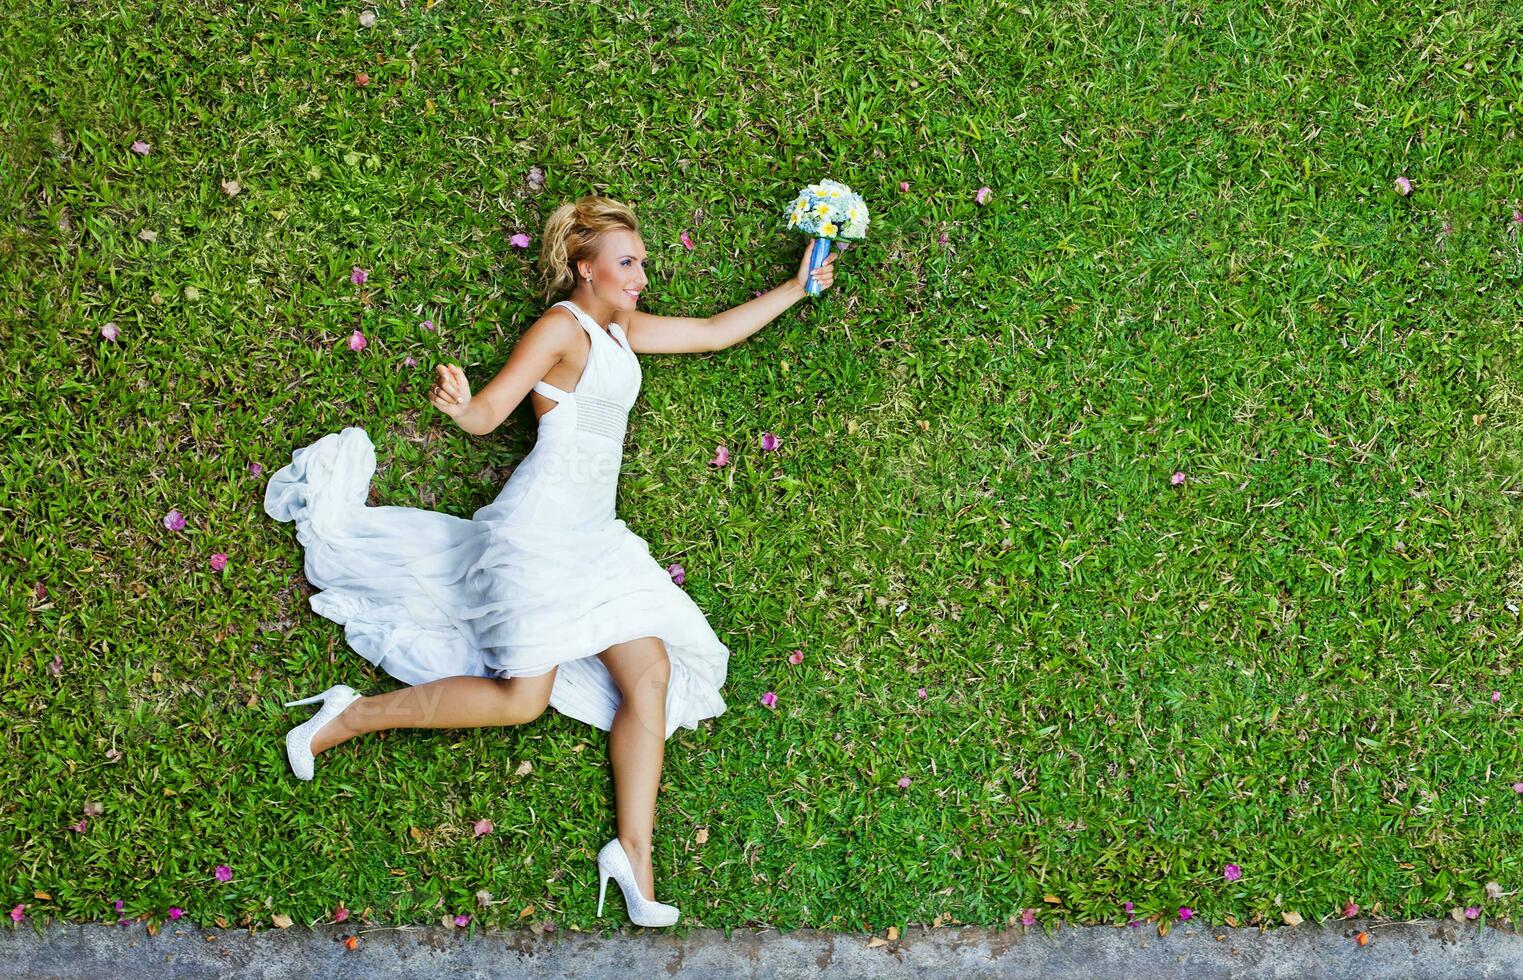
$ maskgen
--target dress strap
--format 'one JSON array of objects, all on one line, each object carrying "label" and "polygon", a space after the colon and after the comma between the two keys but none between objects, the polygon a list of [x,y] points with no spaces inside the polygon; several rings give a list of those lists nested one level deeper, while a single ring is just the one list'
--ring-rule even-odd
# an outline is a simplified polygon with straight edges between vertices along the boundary
[{"label": "dress strap", "polygon": [[605,330],[592,318],[573,302],[569,300],[562,300],[553,305],[566,307],[589,333],[597,333],[606,339],[611,340],[621,349],[625,349],[625,345],[609,330]]},{"label": "dress strap", "polygon": [[544,381],[538,381],[533,386],[533,390],[558,403],[570,396],[571,393],[558,388]]},{"label": "dress strap", "polygon": [[590,317],[570,300],[561,300],[554,304],[554,306],[562,306],[572,313],[575,318],[586,327],[595,326],[595,323],[589,323]]}]

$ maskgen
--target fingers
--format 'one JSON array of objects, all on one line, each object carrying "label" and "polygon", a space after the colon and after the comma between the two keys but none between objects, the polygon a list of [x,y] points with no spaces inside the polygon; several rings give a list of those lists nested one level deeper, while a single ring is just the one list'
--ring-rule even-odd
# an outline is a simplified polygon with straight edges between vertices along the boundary
[{"label": "fingers", "polygon": [[810,256],[807,249],[801,263],[801,268],[805,281],[817,283],[820,289],[829,288],[833,283],[833,270],[832,265],[839,256],[840,251],[832,251],[830,255],[812,271],[808,269]]},{"label": "fingers", "polygon": [[463,405],[469,397],[469,388],[462,369],[455,365],[437,365],[435,369],[436,380],[428,393],[429,400],[443,411]]}]

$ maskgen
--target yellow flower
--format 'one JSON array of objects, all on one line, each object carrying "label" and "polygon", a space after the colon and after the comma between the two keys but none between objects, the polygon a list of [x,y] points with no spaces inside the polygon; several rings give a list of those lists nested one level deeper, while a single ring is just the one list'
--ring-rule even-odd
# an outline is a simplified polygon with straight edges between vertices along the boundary
[{"label": "yellow flower", "polygon": [[831,237],[837,234],[837,226],[832,222],[825,222],[820,228],[820,235],[824,237]]},{"label": "yellow flower", "polygon": [[819,215],[822,216],[828,215],[832,209],[831,205],[827,202],[822,201],[814,207],[814,212]]}]

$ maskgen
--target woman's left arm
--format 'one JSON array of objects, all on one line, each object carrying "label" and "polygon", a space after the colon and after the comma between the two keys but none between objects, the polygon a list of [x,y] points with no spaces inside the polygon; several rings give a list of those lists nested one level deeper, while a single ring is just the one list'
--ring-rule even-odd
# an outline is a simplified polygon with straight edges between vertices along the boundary
[{"label": "woman's left arm", "polygon": [[[661,317],[638,312],[631,313],[626,333],[632,349],[638,353],[696,353],[722,350],[739,343],[761,329],[807,295],[804,284],[809,277],[807,248],[798,275],[768,292],[741,305],[704,319]],[[822,292],[833,284],[833,264],[840,253],[834,252],[814,273]]]}]

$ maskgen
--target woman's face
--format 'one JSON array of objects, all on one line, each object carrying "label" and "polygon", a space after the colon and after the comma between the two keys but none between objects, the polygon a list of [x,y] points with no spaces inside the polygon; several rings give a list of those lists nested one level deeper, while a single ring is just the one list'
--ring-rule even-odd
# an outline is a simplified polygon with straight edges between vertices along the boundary
[{"label": "woman's face", "polygon": [[[599,255],[593,263],[582,261],[579,265],[584,287],[616,309],[633,310],[648,283],[645,272],[646,252],[642,239],[637,233],[622,229],[610,233],[603,238]],[[591,283],[584,281],[590,275]]]}]

